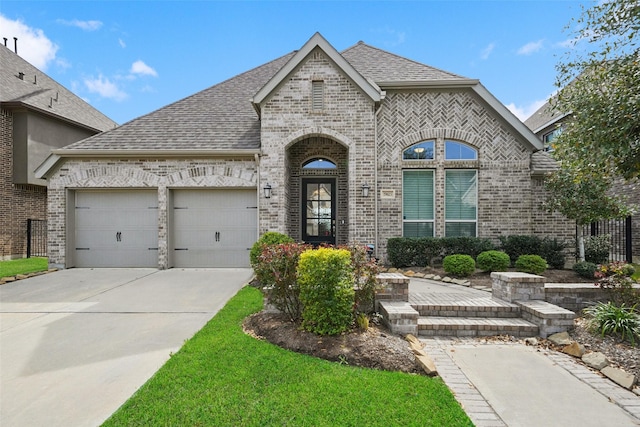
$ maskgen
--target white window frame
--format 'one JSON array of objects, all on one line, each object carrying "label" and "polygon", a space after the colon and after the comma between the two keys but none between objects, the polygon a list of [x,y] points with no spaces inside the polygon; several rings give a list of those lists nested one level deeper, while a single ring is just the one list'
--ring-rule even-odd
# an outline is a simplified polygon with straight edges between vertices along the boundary
[{"label": "white window frame", "polygon": [[[423,236],[426,237],[434,237],[436,229],[436,169],[402,169],[402,189],[403,193],[402,206],[402,234],[404,238],[404,223],[428,223],[432,224],[432,236]],[[405,208],[404,204],[405,178],[405,173],[414,171],[426,171],[431,172],[432,176],[432,196],[433,200],[432,207],[432,219],[430,220],[419,219],[415,220],[406,220],[404,213]]]},{"label": "white window frame", "polygon": [[[447,236],[446,227],[448,223],[475,223],[475,233],[473,237],[478,237],[478,221],[479,201],[478,197],[479,185],[479,173],[478,169],[455,169],[451,168],[449,169],[445,169],[443,202],[444,204],[444,233],[445,237],[458,237],[456,236]],[[447,204],[446,200],[447,194],[447,173],[456,171],[471,171],[475,172],[475,192],[474,196],[475,200],[475,217],[473,220],[469,219],[459,220],[447,220],[447,214],[446,210]]]}]

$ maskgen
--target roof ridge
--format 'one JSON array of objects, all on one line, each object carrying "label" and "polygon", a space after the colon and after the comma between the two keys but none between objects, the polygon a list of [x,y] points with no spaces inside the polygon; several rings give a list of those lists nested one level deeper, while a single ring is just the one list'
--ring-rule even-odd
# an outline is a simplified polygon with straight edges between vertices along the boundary
[{"label": "roof ridge", "polygon": [[358,41],[357,43],[347,48],[340,52],[342,55],[348,51],[357,47],[362,46],[379,51],[403,60],[408,61],[421,66],[430,68],[430,69],[444,73],[456,78],[467,79],[467,77],[459,75],[443,69],[426,64],[410,58],[405,57],[395,53],[377,47],[366,43],[363,41]]}]

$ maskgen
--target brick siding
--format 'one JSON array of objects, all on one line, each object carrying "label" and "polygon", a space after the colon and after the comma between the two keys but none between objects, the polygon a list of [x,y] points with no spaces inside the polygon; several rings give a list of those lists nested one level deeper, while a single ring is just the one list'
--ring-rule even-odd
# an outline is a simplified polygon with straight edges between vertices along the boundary
[{"label": "brick siding", "polygon": [[130,189],[153,188],[158,190],[158,268],[168,268],[168,243],[167,202],[168,190],[174,188],[255,188],[257,184],[257,173],[254,160],[203,159],[138,160],[134,159],[111,160],[67,160],[49,180],[49,195],[48,200],[49,216],[48,253],[50,265],[61,267],[67,266],[66,254],[67,236],[66,224],[67,218],[66,205],[73,206],[73,200],[67,200],[74,195],[68,189]]},{"label": "brick siding", "polygon": [[13,116],[10,111],[3,109],[0,112],[0,163],[2,167],[0,171],[0,199],[2,203],[0,218],[0,259],[20,258],[26,256],[26,235],[27,219],[46,219],[47,215],[47,191],[46,187],[31,185],[19,185],[13,184]]}]

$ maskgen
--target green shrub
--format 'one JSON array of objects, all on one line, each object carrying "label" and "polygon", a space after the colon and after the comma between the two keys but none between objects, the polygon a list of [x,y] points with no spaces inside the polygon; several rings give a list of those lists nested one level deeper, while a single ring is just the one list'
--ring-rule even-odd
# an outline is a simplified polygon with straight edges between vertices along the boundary
[{"label": "green shrub", "polygon": [[586,278],[591,279],[595,278],[595,273],[598,267],[595,263],[584,261],[583,262],[579,262],[574,265],[572,270],[582,277]]},{"label": "green shrub", "polygon": [[585,260],[597,264],[602,264],[607,262],[609,258],[609,254],[611,247],[611,235],[601,235],[599,236],[588,236],[584,238]]},{"label": "green shrub", "polygon": [[[272,245],[284,243],[292,243],[295,241],[288,236],[281,233],[275,232],[266,232],[254,243],[250,251],[250,260],[251,266],[255,269],[256,264],[258,261],[258,257],[264,245]],[[257,280],[260,280],[259,276]]]},{"label": "green shrub", "polygon": [[468,255],[475,259],[480,253],[495,249],[495,245],[488,239],[472,237],[447,237],[439,239],[442,247],[442,251],[439,255],[445,257],[449,255],[459,254]]},{"label": "green shrub", "polygon": [[510,265],[510,257],[506,253],[499,251],[491,250],[480,253],[476,259],[478,268],[485,272],[506,271]]},{"label": "green shrub", "polygon": [[379,269],[375,261],[369,260],[365,247],[361,245],[340,247],[340,249],[345,249],[349,251],[351,255],[351,263],[354,279],[356,283],[355,300],[355,309],[365,313],[373,313],[375,310],[375,294],[378,284],[376,277],[379,271]]},{"label": "green shrub", "polygon": [[634,346],[636,338],[640,335],[640,319],[635,312],[635,307],[626,307],[623,305],[618,306],[612,302],[604,303],[600,302],[583,310],[590,317],[589,322],[591,328],[597,330],[603,337],[606,335],[613,335],[620,336],[623,340],[628,339]]},{"label": "green shrub", "polygon": [[287,315],[292,321],[297,322],[301,320],[302,305],[299,296],[300,291],[297,279],[297,267],[300,254],[309,249],[308,245],[293,243],[285,243],[281,244],[264,245],[255,265],[254,270],[266,292],[269,300],[275,307]]},{"label": "green shrub", "polygon": [[547,269],[547,265],[546,261],[538,255],[520,255],[516,261],[515,266],[517,271],[522,272],[534,274],[540,274]]},{"label": "green shrub", "polygon": [[410,238],[390,238],[387,242],[387,252],[390,264],[394,267],[399,268],[418,265],[420,261],[418,258],[420,254],[420,239]]},{"label": "green shrub", "polygon": [[555,238],[544,237],[541,241],[540,253],[536,253],[546,260],[550,267],[554,269],[563,269],[565,265],[566,257],[565,249],[569,246],[567,242],[563,241],[559,241]]},{"label": "green shrub", "polygon": [[351,263],[351,253],[346,249],[320,248],[314,250],[307,250],[300,255],[297,274],[300,291],[300,300],[303,304],[302,315],[302,327],[306,330],[321,335],[336,335],[349,329],[353,321],[354,293],[354,280]]},{"label": "green shrub", "polygon": [[499,238],[501,245],[501,250],[508,254],[511,260],[513,265],[521,255],[530,254],[534,254],[539,255],[541,246],[541,240],[538,236],[520,235],[512,235],[510,236],[500,236]]},{"label": "green shrub", "polygon": [[459,254],[464,254],[469,255],[474,259],[482,252],[489,250],[496,249],[490,239],[466,237],[440,238],[427,237],[429,238],[392,238],[387,241],[387,251],[389,259],[389,263],[394,267],[399,268],[411,266],[424,266],[431,265],[435,259],[439,259],[448,255]]},{"label": "green shrub", "polygon": [[466,277],[472,274],[475,270],[475,261],[471,256],[463,254],[455,254],[446,256],[443,261],[443,267],[446,272],[453,275],[457,276]]}]

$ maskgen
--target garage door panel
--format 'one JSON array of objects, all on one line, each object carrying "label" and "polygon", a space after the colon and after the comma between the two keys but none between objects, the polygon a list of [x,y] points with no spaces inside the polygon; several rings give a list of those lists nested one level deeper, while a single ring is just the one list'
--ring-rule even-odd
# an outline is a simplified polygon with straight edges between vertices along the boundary
[{"label": "garage door panel", "polygon": [[252,190],[175,190],[171,193],[173,197],[172,240],[172,265],[176,267],[249,267],[249,249],[256,240],[257,230],[256,190]]},{"label": "garage door panel", "polygon": [[79,267],[156,267],[158,263],[158,215],[156,191],[124,190],[122,191],[77,191],[76,196],[75,265]]}]

